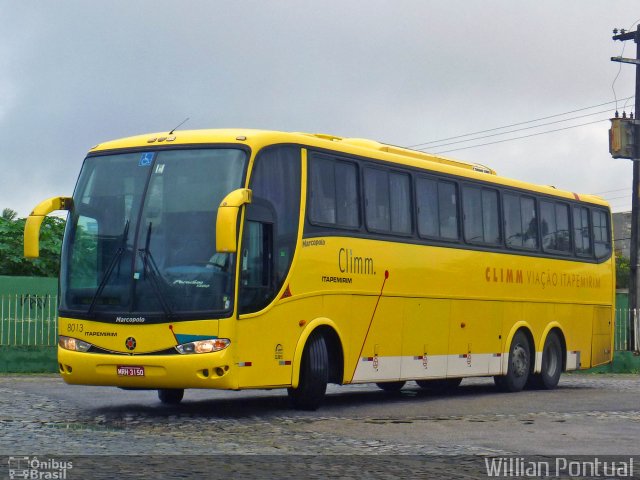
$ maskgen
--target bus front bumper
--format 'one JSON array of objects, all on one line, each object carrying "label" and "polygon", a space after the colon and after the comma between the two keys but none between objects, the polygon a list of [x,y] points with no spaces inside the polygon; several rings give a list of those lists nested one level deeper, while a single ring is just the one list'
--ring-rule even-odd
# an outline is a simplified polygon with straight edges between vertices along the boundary
[{"label": "bus front bumper", "polygon": [[77,352],[58,347],[58,366],[60,374],[67,384],[113,386],[127,388],[153,389],[166,388],[192,388],[237,389],[236,367],[232,362],[233,355],[230,349],[211,353],[180,355],[115,355]]}]

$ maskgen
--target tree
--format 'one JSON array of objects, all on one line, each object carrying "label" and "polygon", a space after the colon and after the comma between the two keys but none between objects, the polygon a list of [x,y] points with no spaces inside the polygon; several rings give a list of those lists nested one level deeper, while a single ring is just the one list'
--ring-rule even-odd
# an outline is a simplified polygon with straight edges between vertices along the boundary
[{"label": "tree", "polygon": [[5,208],[0,219],[0,275],[58,277],[60,265],[60,252],[65,224],[65,220],[55,217],[46,217],[41,227],[40,242],[40,257],[36,259],[25,259],[23,255],[23,235],[26,219],[16,219],[17,215],[15,211]]},{"label": "tree", "polygon": [[616,289],[624,289],[629,287],[630,269],[630,261],[628,258],[621,256],[616,256]]},{"label": "tree", "polygon": [[17,213],[16,211],[9,208],[4,208],[2,212],[1,218],[7,220],[12,221],[16,219],[17,217]]}]

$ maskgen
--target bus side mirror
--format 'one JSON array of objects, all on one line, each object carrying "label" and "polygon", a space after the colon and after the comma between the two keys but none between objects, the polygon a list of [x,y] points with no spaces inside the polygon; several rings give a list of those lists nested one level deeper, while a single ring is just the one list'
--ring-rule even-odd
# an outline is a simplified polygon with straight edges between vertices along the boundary
[{"label": "bus side mirror", "polygon": [[252,193],[251,189],[241,188],[231,192],[224,198],[219,206],[216,221],[216,251],[220,253],[232,253],[236,251],[238,242],[237,233],[237,220],[240,209],[243,205],[251,203]]},{"label": "bus side mirror", "polygon": [[39,258],[39,245],[40,229],[45,216],[52,212],[59,210],[71,210],[73,202],[71,197],[54,197],[44,201],[37,205],[28,217],[25,224],[24,237],[24,256],[27,258]]}]

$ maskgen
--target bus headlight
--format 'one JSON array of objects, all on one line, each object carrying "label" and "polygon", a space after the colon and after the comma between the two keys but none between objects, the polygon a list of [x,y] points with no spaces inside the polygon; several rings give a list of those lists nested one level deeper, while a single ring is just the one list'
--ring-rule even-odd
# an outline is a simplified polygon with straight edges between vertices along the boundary
[{"label": "bus headlight", "polygon": [[230,340],[225,338],[218,338],[214,339],[210,339],[191,342],[176,346],[176,348],[180,354],[209,353],[219,351],[225,349],[230,344]]},{"label": "bus headlight", "polygon": [[60,335],[58,344],[63,349],[81,352],[87,352],[91,348],[91,344],[75,338]]}]

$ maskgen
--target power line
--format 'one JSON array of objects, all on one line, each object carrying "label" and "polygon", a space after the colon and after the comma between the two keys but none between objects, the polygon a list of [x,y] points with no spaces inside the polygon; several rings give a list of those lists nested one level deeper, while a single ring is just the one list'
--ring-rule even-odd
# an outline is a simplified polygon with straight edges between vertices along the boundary
[{"label": "power line", "polygon": [[610,208],[615,212],[613,213],[630,213],[631,211],[630,206],[627,204],[610,204]]},{"label": "power line", "polygon": [[630,96],[622,99],[606,102],[595,105],[548,116],[526,121],[511,124],[499,127],[469,133],[432,141],[420,143],[406,147],[407,148],[416,148],[422,146],[465,137],[504,129],[536,122],[583,111],[615,103],[618,101],[626,100],[636,97],[634,96]]},{"label": "power line", "polygon": [[620,199],[627,199],[631,200],[631,197],[629,196],[619,196],[617,197],[613,197],[609,198],[605,197],[606,200],[608,201]]},{"label": "power line", "polygon": [[472,138],[465,140],[458,140],[453,142],[436,145],[430,148],[440,148],[440,147],[469,142],[508,134],[517,132],[527,130],[538,128],[546,126],[565,122],[609,112],[611,111],[608,109],[606,110],[600,111],[593,113],[572,117],[566,119],[554,121],[537,125],[511,130],[506,131],[501,133],[496,133],[488,135],[477,137]]},{"label": "power line", "polygon": [[592,122],[588,122],[581,124],[556,129],[542,132],[535,133],[527,135],[491,142],[454,149],[436,152],[428,152],[435,154],[440,154],[463,150],[507,142],[542,135],[557,132],[589,125],[606,121],[609,119],[603,119],[601,120],[597,120]]},{"label": "power line", "polygon": [[593,193],[596,195],[601,195],[607,193],[611,193],[623,191],[628,191],[633,189],[629,188],[621,188],[623,189],[618,189]]}]

